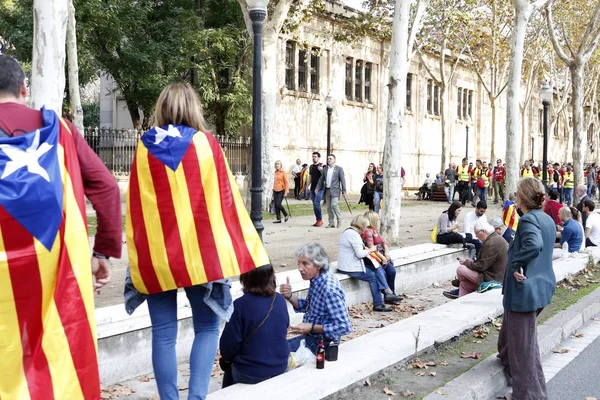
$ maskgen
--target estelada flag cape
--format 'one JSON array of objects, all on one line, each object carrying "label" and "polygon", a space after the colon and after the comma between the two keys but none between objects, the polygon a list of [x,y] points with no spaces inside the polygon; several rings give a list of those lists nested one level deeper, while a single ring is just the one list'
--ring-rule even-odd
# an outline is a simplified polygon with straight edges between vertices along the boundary
[{"label": "estelada flag cape", "polygon": [[217,140],[209,133],[199,132],[187,126],[170,125],[164,128],[156,127],[143,134],[138,144],[132,167],[127,202],[127,242],[132,281],[136,289],[142,293],[152,294],[209,282],[241,274],[270,263],[266,251],[250,219],[223,152]]},{"label": "estelada flag cape", "polygon": [[504,205],[503,213],[503,217],[502,217],[504,225],[516,231],[518,224],[519,220],[519,216],[517,212],[516,205],[512,202],[506,201]]},{"label": "estelada flag cape", "polygon": [[52,111],[42,109],[43,128],[18,136],[0,138],[0,400],[100,399],[100,389],[94,315],[93,291],[82,179],[73,138],[68,126]]}]

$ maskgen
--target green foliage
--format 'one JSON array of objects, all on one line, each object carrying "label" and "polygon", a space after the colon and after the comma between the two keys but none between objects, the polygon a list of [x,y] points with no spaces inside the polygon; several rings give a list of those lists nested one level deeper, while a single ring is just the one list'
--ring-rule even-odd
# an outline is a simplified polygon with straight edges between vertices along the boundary
[{"label": "green foliage", "polygon": [[82,103],[83,115],[83,123],[85,127],[100,127],[100,108],[98,103]]}]

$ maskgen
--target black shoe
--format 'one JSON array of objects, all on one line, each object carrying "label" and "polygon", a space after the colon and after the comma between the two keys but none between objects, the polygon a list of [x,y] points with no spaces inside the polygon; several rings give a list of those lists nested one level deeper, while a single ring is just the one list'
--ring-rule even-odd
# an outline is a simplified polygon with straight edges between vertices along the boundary
[{"label": "black shoe", "polygon": [[384,296],[384,302],[387,304],[392,304],[396,305],[400,303],[402,300],[402,298],[401,297],[396,295],[397,294],[389,293],[385,293]]},{"label": "black shoe", "polygon": [[461,286],[460,285],[460,281],[457,279],[455,279],[451,281],[452,286],[457,287]]},{"label": "black shoe", "polygon": [[382,305],[377,306],[373,306],[373,311],[378,312],[389,312],[393,311],[393,309],[382,304]]},{"label": "black shoe", "polygon": [[455,289],[451,291],[444,291],[443,294],[446,297],[450,299],[457,299],[459,296],[459,290],[457,289]]},{"label": "black shoe", "polygon": [[285,216],[284,221],[285,222],[287,222],[289,220],[289,216]]},{"label": "black shoe", "polygon": [[273,223],[282,223],[282,221],[280,220],[275,220],[277,221],[273,221]]}]

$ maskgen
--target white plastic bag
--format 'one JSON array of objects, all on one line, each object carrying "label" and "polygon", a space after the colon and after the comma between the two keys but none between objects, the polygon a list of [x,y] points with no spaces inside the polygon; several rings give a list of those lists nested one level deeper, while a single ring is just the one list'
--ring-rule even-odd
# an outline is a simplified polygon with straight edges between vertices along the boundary
[{"label": "white plastic bag", "polygon": [[305,364],[316,364],[316,357],[306,346],[304,338],[300,343],[300,345],[297,351],[290,354],[288,365],[288,371],[298,367]]}]

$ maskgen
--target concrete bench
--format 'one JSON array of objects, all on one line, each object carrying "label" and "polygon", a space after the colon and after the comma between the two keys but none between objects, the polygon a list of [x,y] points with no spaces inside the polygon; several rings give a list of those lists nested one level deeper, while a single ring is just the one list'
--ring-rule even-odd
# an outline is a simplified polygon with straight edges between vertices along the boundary
[{"label": "concrete bench", "polygon": [[[325,370],[317,370],[314,365],[306,365],[256,385],[237,384],[208,395],[209,400],[249,399],[274,400],[306,400],[321,399],[343,391],[349,386],[361,381],[373,374],[396,364],[408,361],[415,353],[415,336],[420,329],[417,351],[428,350],[437,343],[444,343],[470,329],[502,314],[503,310],[501,290],[494,290],[481,294],[473,293],[388,326],[341,344],[337,362],[326,362]],[[557,281],[561,281],[569,274],[573,274],[585,269],[588,259],[585,254],[578,257],[558,260],[553,263]],[[597,261],[600,256],[600,249],[593,249],[592,253]]]},{"label": "concrete bench", "polygon": [[[109,385],[147,373],[152,372],[151,359],[151,324],[146,303],[143,303],[131,317],[125,311],[123,304],[96,309],[96,315],[100,371],[102,385]],[[390,254],[397,269],[396,288],[398,293],[411,292],[424,288],[434,283],[454,278],[457,264],[457,257],[463,258],[467,256],[467,252],[461,248],[431,243],[390,250]],[[187,360],[194,336],[191,317],[191,310],[184,292],[178,293],[178,308],[179,334],[177,344],[178,360],[182,362]],[[331,269],[345,289],[347,306],[372,300],[368,284],[351,278],[347,274],[336,273],[336,263],[332,262]],[[295,294],[305,297],[310,283],[303,280],[297,270],[283,272],[277,273],[277,282],[285,282],[289,276]],[[241,285],[236,280],[232,285],[232,294],[234,299],[243,295]],[[290,313],[293,323],[299,322],[302,314],[295,314],[290,306]]]}]

